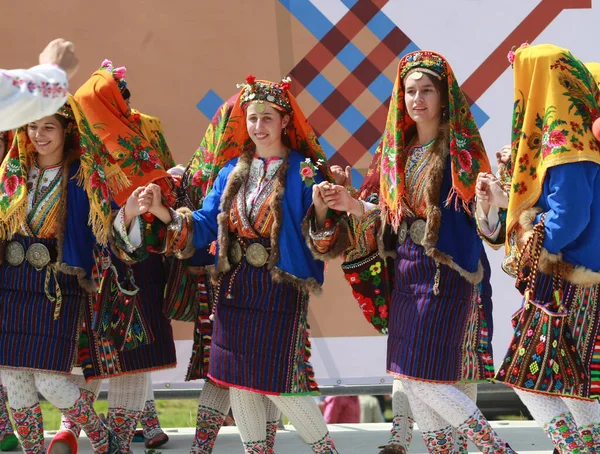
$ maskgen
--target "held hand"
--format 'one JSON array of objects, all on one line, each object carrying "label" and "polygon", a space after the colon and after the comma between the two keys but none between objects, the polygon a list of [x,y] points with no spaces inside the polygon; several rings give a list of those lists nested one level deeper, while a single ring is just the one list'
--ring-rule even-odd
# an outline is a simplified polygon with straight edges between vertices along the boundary
[{"label": "held hand", "polygon": [[345,186],[352,186],[352,180],[351,167],[347,166],[343,170],[342,167],[338,165],[333,165],[330,169],[334,177],[336,185]]},{"label": "held hand", "polygon": [[353,198],[345,187],[337,185],[327,185],[329,186],[320,187],[321,195],[323,199],[329,208],[339,211],[347,212],[358,216],[362,215],[362,207],[361,202]]},{"label": "held hand", "polygon": [[482,206],[484,209],[487,203],[488,206],[495,206],[499,208],[508,208],[508,196],[503,189],[500,181],[493,174],[485,173],[479,173],[477,182],[476,191],[478,201],[482,202]]},{"label": "held hand", "polygon": [[511,158],[511,147],[510,145],[506,145],[498,152],[496,152],[496,156],[498,167],[498,168],[502,170],[506,168]]},{"label": "held hand", "polygon": [[313,185],[312,189],[313,191],[312,195],[313,199],[313,203],[317,212],[326,212],[328,207],[322,196],[322,192],[321,192],[320,188],[326,185],[328,186],[331,184],[327,182],[321,182],[323,183]]},{"label": "held hand", "polygon": [[150,213],[156,215],[156,211],[163,207],[162,199],[162,195],[161,188],[156,184],[152,183],[147,185],[144,190],[143,195],[149,198],[150,204],[148,210]]},{"label": "held hand", "polygon": [[77,70],[79,65],[79,60],[75,53],[75,49],[74,45],[71,41],[67,41],[61,38],[59,38],[50,42],[42,52],[39,57],[39,64],[54,64],[58,66],[67,73],[69,79],[73,77]]},{"label": "held hand", "polygon": [[163,223],[168,224],[172,221],[171,214],[168,208],[163,204],[162,199],[162,195],[161,188],[156,184],[152,183],[147,185],[145,189],[144,194],[149,196],[151,201],[149,207],[148,212],[152,214],[162,221]]},{"label": "held hand", "polygon": [[126,204],[124,208],[124,219],[126,225],[128,228],[134,218],[147,212],[149,208],[151,203],[151,199],[143,195],[145,188],[142,186],[134,190],[127,200]]}]

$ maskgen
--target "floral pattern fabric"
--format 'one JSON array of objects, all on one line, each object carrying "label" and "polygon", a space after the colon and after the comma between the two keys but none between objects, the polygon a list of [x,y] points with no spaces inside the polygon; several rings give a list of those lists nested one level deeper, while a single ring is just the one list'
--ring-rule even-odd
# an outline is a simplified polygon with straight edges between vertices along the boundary
[{"label": "floral pattern fabric", "polygon": [[[392,225],[397,229],[408,206],[407,185],[403,175],[406,165],[408,144],[406,135],[408,130],[414,123],[406,111],[403,76],[408,68],[420,67],[439,72],[442,66],[448,89],[448,113],[450,132],[450,149],[452,172],[452,190],[448,199],[457,197],[466,209],[474,197],[476,180],[479,172],[490,172],[491,168],[477,127],[466,98],[455,77],[450,65],[441,55],[428,51],[419,51],[408,54],[401,59],[392,95],[384,133],[373,160],[380,163],[380,203]],[[375,169],[371,176],[367,175],[372,181]]]},{"label": "floral pattern fabric", "polygon": [[594,77],[587,67],[568,50],[550,44],[543,44],[519,48],[515,53],[514,70],[515,81],[511,147],[512,155],[508,171],[512,176],[507,217],[506,247],[509,251],[511,235],[518,224],[521,213],[535,204],[541,195],[547,170],[551,167],[575,162],[588,161],[600,164],[600,148],[592,133],[592,123],[600,114],[600,91]]}]

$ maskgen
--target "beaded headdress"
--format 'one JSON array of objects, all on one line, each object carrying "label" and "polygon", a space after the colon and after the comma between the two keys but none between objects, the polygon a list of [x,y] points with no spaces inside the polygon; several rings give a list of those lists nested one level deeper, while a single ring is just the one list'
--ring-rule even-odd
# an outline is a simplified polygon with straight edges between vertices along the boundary
[{"label": "beaded headdress", "polygon": [[[447,77],[445,61],[439,55],[429,51],[417,51],[407,55],[401,60],[400,65],[402,68],[400,75],[402,81],[410,74],[417,73],[425,73],[434,76],[439,80],[443,80]],[[415,75],[414,78],[418,78],[420,77]]]},{"label": "beaded headdress", "polygon": [[250,103],[256,102],[260,104],[269,103],[279,110],[283,110],[287,113],[292,113],[292,109],[287,92],[291,86],[291,80],[288,76],[280,82],[276,83],[266,81],[256,80],[255,76],[250,75],[245,78],[245,83],[236,86],[244,89],[240,99],[242,109],[246,109]]},{"label": "beaded headdress", "polygon": [[73,112],[73,110],[69,102],[67,102],[62,106],[60,107],[56,113],[57,114],[69,120],[75,120],[75,116]]}]

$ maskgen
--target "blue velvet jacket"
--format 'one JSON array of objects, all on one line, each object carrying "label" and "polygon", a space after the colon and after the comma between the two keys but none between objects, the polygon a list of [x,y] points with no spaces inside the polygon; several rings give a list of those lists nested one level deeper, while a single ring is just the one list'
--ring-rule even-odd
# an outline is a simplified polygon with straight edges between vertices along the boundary
[{"label": "blue velvet jacket", "polygon": [[[282,211],[281,228],[279,238],[279,260],[275,267],[301,280],[313,279],[321,286],[324,279],[324,263],[314,258],[306,243],[302,230],[302,223],[312,203],[312,187],[307,187],[300,175],[300,164],[306,159],[299,153],[293,150],[289,154],[285,179],[284,195],[282,201]],[[217,217],[220,212],[221,200],[232,172],[238,163],[239,158],[235,158],[227,163],[218,174],[213,187],[204,200],[202,208],[193,212],[193,242],[196,250],[205,250],[208,245],[217,239],[218,231]],[[322,181],[322,176],[318,173],[314,178],[317,184]],[[198,253],[194,258],[199,259]]]},{"label": "blue velvet jacket", "polygon": [[539,222],[542,214],[546,212],[545,225],[545,235],[543,246],[552,254],[562,253],[563,260],[574,265],[584,267],[595,272],[600,272],[600,165],[590,162],[578,162],[565,164],[548,169],[544,182],[542,194],[536,204],[542,211],[535,220]]}]

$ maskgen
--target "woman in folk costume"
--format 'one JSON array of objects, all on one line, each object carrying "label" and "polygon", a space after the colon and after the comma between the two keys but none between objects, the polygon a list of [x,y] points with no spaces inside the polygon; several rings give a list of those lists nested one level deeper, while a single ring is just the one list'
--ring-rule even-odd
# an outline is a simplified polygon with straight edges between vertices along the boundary
[{"label": "woman in folk costume", "polygon": [[[145,341],[134,349],[118,350],[112,342],[97,335],[92,328],[95,309],[89,305],[85,313],[85,329],[79,344],[79,361],[86,381],[91,382],[84,385],[81,377],[73,376],[80,386],[91,390],[90,397],[98,394],[101,379],[109,378],[109,399],[108,424],[120,437],[122,452],[129,452],[131,441],[145,405],[145,398],[151,371],[176,367],[175,348],[170,320],[162,315],[161,308],[165,282],[165,274],[161,256],[150,252],[160,252],[160,239],[152,228],[152,223],[142,219],[143,231],[134,238],[129,238],[123,226],[122,213],[118,213],[114,223],[115,237],[119,257],[112,255],[111,260],[121,278],[127,275],[128,269],[124,262],[137,261],[129,266],[139,290],[139,295],[141,319],[148,324],[144,327]],[[105,60],[102,65],[77,92],[75,96],[100,139],[104,144],[111,159],[115,160],[132,183],[130,187],[112,195],[117,205],[123,205],[132,191],[138,186],[158,179],[165,189],[164,193],[169,195],[171,186],[165,167],[172,164],[172,159],[160,130],[160,124],[156,121],[145,123],[151,119],[129,109],[126,99],[129,95],[125,80],[125,67],[114,68],[110,61]],[[80,428],[76,420],[63,421],[63,426],[78,434]],[[137,249],[131,246],[131,241],[136,241],[145,246]],[[136,257],[129,257],[128,251],[136,249]]]},{"label": "woman in folk costume", "polygon": [[[600,361],[594,353],[599,350],[599,316],[600,260],[596,246],[600,240],[600,123],[600,91],[591,71],[566,49],[545,44],[523,47],[509,55],[514,64],[515,96],[512,133],[511,181],[509,195],[486,189],[482,210],[488,210],[490,206],[507,208],[505,232],[507,256],[504,268],[517,278],[517,287],[525,296],[523,306],[513,317],[514,337],[496,379],[515,388],[521,399],[558,449],[564,453],[598,452],[600,444]],[[481,230],[490,231],[489,225]]]},{"label": "woman in folk costume", "polygon": [[324,155],[313,131],[289,90],[289,79],[278,83],[257,80],[249,75],[238,97],[210,167],[208,186],[212,187],[198,211],[182,209],[170,212],[161,204],[156,186],[146,187],[155,196],[149,211],[169,224],[169,249],[185,257],[217,240],[218,246],[216,269],[218,276],[212,341],[207,376],[216,384],[229,387],[232,406],[246,452],[267,452],[266,414],[263,395],[267,395],[288,417],[315,453],[337,453],[321,413],[311,395],[318,392],[311,365],[307,313],[309,291],[318,291],[323,281],[323,263],[315,260],[306,245],[301,224],[311,204],[312,186],[323,179],[321,161]]},{"label": "woman in folk costume", "polygon": [[[212,452],[217,435],[231,408],[229,388],[219,385],[207,378],[213,327],[212,312],[214,288],[211,282],[209,269],[214,265],[215,255],[206,248],[196,250],[193,256],[185,261],[195,278],[196,291],[194,342],[186,380],[205,379],[199,401],[196,430],[192,447],[190,452],[194,454],[208,454]],[[217,110],[210,123],[198,149],[189,162],[182,179],[178,206],[194,209],[201,206],[205,197],[210,191],[220,167],[215,166],[215,160],[220,153],[221,148],[228,145],[222,140],[238,96],[237,94],[229,99]],[[281,413],[277,406],[267,397],[263,396],[266,414],[266,453],[273,453],[275,439]],[[174,281],[168,283],[168,288],[182,283]]]},{"label": "woman in folk costume", "polygon": [[[492,453],[514,452],[495,433],[470,397],[476,395],[475,382],[493,378],[493,365],[490,339],[492,334],[492,309],[489,265],[470,210],[477,174],[489,169],[489,163],[467,102],[447,61],[435,52],[419,51],[407,55],[400,61],[384,135],[362,192],[379,192],[379,206],[352,198],[347,191],[321,184],[315,199],[316,212],[325,202],[330,208],[346,211],[360,218],[357,237],[349,249],[379,250],[382,257],[394,253],[394,284],[389,304],[387,369],[401,383],[430,452],[454,452],[454,433],[465,435],[482,451]],[[333,226],[328,230],[311,232],[313,247],[322,254],[329,252],[319,239],[337,235],[340,228]],[[393,435],[383,453],[406,452],[407,445]],[[370,274],[382,274],[383,266],[374,264]],[[395,409],[396,416],[405,416],[410,411],[405,405],[402,410]]]},{"label": "woman in folk costume", "polygon": [[[6,391],[0,380],[0,451],[9,451],[14,449],[18,444],[18,440],[14,433],[7,406]],[[9,144],[12,143],[12,134],[9,132],[0,132],[0,162],[4,159],[5,155],[8,150]]]},{"label": "woman in folk costume", "polygon": [[37,392],[41,393],[66,416],[77,420],[87,432],[95,452],[119,452],[117,441],[99,419],[92,406],[77,386],[68,379],[76,360],[81,318],[90,294],[97,290],[92,280],[93,254],[96,243],[108,243],[111,219],[109,183],[114,190],[120,190],[127,181],[118,167],[106,157],[102,144],[92,131],[79,105],[71,97],[56,115],[45,117],[17,130],[16,138],[0,169],[0,232],[3,262],[0,266],[0,365],[14,419],[24,452],[31,453],[44,453],[43,423]]}]

